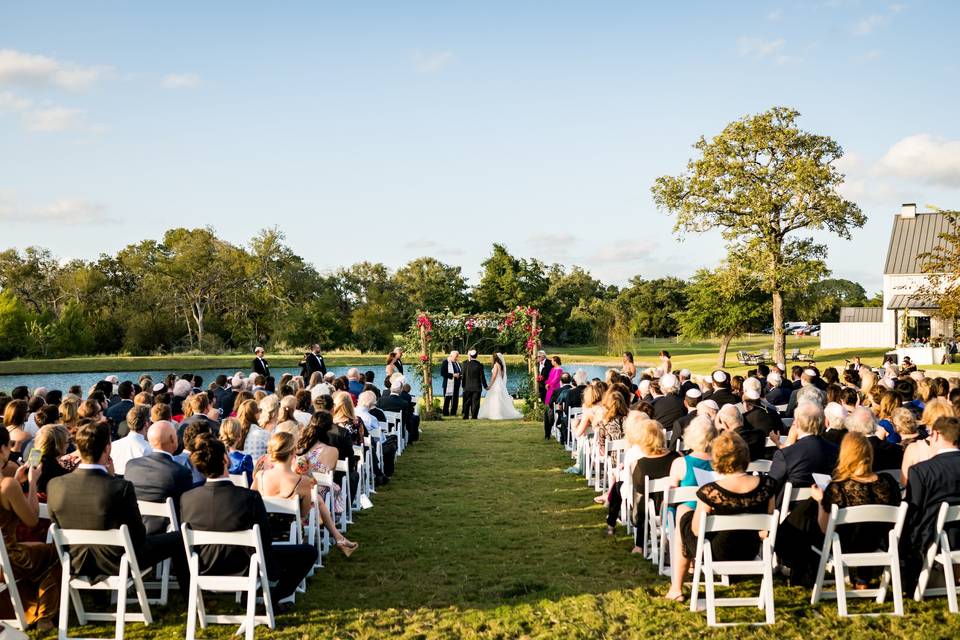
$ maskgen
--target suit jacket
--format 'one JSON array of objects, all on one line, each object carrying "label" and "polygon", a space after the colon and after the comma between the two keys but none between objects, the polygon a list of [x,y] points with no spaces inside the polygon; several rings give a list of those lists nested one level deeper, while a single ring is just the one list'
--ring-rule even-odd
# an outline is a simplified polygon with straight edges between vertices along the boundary
[{"label": "suit jacket", "polygon": [[676,451],[676,444],[678,440],[682,439],[683,433],[685,429],[696,416],[697,414],[695,409],[674,421],[668,447],[672,451]]},{"label": "suit jacket", "polygon": [[348,383],[348,392],[357,397],[364,391],[365,384],[366,383],[354,380],[350,380]]},{"label": "suit jacket", "polygon": [[[226,532],[249,530],[256,524],[260,525],[262,543],[265,555],[269,558],[271,549],[270,522],[260,494],[245,488],[239,487],[228,481],[208,481],[202,486],[185,493],[182,498],[182,521],[197,531],[222,531]],[[226,545],[205,545],[198,548],[201,574],[228,575],[246,574],[252,549]]]},{"label": "suit jacket", "polygon": [[746,422],[743,427],[734,430],[735,432],[742,437],[748,446],[750,453],[750,458],[751,462],[764,458],[765,454],[767,435],[764,431],[753,426]]},{"label": "suit jacket", "polygon": [[[137,496],[133,484],[125,479],[110,475],[98,469],[78,469],[73,472],[50,480],[47,487],[47,502],[52,521],[63,529],[83,529],[103,531],[128,526],[135,553],[140,556],[144,547],[146,532],[137,503]],[[123,548],[83,545],[70,548],[72,568],[75,574],[87,576],[96,580],[117,573]]]},{"label": "suit jacket", "polygon": [[901,446],[887,442],[874,436],[869,436],[867,439],[873,450],[873,470],[878,471],[896,469],[900,469],[902,465],[904,450]]},{"label": "suit jacket", "polygon": [[[912,553],[915,557],[925,551],[934,538],[934,530],[940,505],[944,502],[954,505],[960,504],[960,451],[941,453],[909,467],[906,497],[908,509],[905,531]],[[960,539],[960,532],[955,526],[949,533],[952,548],[957,548],[957,544]]]},{"label": "suit jacket", "polygon": [[653,418],[661,423],[665,428],[669,428],[677,420],[685,416],[687,410],[681,397],[673,393],[668,393],[653,402],[654,414]]},{"label": "suit jacket", "polygon": [[793,445],[779,449],[773,455],[769,476],[779,484],[778,505],[782,496],[783,483],[789,481],[796,487],[810,487],[813,483],[812,473],[818,473],[832,475],[838,457],[838,448],[825,440],[820,436],[811,435],[800,439]]},{"label": "suit jacket", "polygon": [[305,380],[307,383],[314,372],[320,372],[323,376],[328,372],[322,355],[310,353],[305,360]]},{"label": "suit jacket", "polygon": [[791,395],[782,387],[776,387],[768,390],[765,397],[768,402],[774,405],[784,405],[788,404]]},{"label": "suit jacket", "polygon": [[221,410],[221,417],[226,418],[233,412],[236,395],[232,388],[219,388],[214,391],[214,395],[217,401],[217,405]]},{"label": "suit jacket", "polygon": [[821,434],[824,439],[839,448],[843,438],[847,433],[846,428],[835,429],[831,428],[832,429],[825,429],[823,433]]},{"label": "suit jacket", "polygon": [[[183,493],[193,488],[193,476],[189,469],[175,462],[171,456],[165,453],[156,451],[152,454],[131,460],[126,465],[124,478],[132,484],[139,499],[151,502],[163,502],[169,497],[173,498],[175,506],[179,509],[180,499]],[[144,523],[149,534],[163,533],[166,524],[164,519],[156,517],[147,517]]]},{"label": "suit jacket", "polygon": [[116,435],[117,432],[116,428],[126,420],[126,416],[130,409],[134,407],[133,401],[129,399],[121,399],[121,400],[107,409],[104,415],[113,423],[113,430]]},{"label": "suit jacket", "polygon": [[383,393],[377,403],[377,406],[383,411],[396,412],[401,413],[405,425],[409,426],[411,424],[413,412],[413,404],[404,399],[400,395],[389,393]]},{"label": "suit jacket", "polygon": [[255,357],[252,361],[252,370],[256,373],[261,374],[266,377],[270,376],[270,372],[269,365],[266,359],[257,358]]},{"label": "suit jacket", "polygon": [[478,360],[472,359],[467,362],[463,365],[462,384],[464,391],[479,392],[483,389],[487,389],[487,384],[483,365]]},{"label": "suit jacket", "polygon": [[771,431],[778,433],[787,433],[781,419],[762,407],[756,406],[743,414],[743,420],[753,428],[761,430],[765,437],[769,435]]},{"label": "suit jacket", "polygon": [[542,368],[538,367],[538,388],[544,392],[546,388],[546,382],[553,367],[552,361],[548,358],[543,361]]},{"label": "suit jacket", "polygon": [[741,402],[741,398],[728,389],[726,388],[718,388],[708,397],[715,401],[719,407],[729,404],[737,404]]},{"label": "suit jacket", "polygon": [[[441,394],[446,396],[446,391],[449,379],[453,378],[453,391],[453,395],[459,395],[462,380],[462,366],[457,362],[451,363],[449,359],[444,359],[441,364],[440,371],[442,382]],[[452,378],[454,374],[461,374],[461,377]]]}]

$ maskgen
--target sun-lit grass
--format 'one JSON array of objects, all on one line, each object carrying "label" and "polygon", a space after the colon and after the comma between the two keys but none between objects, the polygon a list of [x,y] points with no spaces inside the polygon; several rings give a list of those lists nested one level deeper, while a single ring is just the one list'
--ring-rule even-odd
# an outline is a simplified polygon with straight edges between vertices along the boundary
[{"label": "sun-lit grass", "polygon": [[[376,508],[358,515],[349,535],[362,546],[349,561],[334,554],[298,599],[295,612],[278,617],[277,631],[258,628],[257,638],[443,639],[448,638],[643,638],[672,637],[841,638],[947,638],[960,636],[960,616],[948,615],[944,598],[921,604],[906,601],[906,617],[837,619],[835,604],[809,607],[809,592],[776,583],[776,626],[708,631],[703,614],[690,613],[685,606],[657,599],[668,587],[647,562],[628,553],[631,542],[626,536],[606,537],[602,508],[591,501],[596,494],[578,477],[562,473],[570,459],[555,442],[544,442],[539,424],[448,421],[426,424],[424,439],[401,456],[395,480],[372,497]],[[127,637],[172,640],[184,637],[184,605],[176,593],[171,606],[152,627],[127,624]],[[723,611],[720,620],[743,619],[761,620],[759,610]],[[231,626],[212,626],[200,637],[229,638],[236,629]],[[110,626],[72,630],[113,637]]]}]

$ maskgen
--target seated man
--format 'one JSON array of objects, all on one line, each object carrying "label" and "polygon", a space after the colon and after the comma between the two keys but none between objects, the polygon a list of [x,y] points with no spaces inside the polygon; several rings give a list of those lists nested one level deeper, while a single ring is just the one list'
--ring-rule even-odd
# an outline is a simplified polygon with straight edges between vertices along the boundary
[{"label": "seated man", "polygon": [[[908,510],[903,536],[901,557],[905,557],[904,590],[908,594],[913,593],[922,564],[922,556],[935,538],[935,528],[940,506],[944,501],[952,505],[960,504],[960,417],[940,417],[933,423],[929,439],[932,455],[928,460],[916,463],[909,468],[906,490]],[[953,526],[948,532],[952,549],[960,548],[960,530]]]},{"label": "seated man", "polygon": [[729,431],[735,433],[741,437],[747,445],[749,452],[750,462],[762,459],[764,457],[767,434],[763,431],[745,420],[745,416],[741,414],[737,405],[725,405],[720,408],[716,417],[715,423],[719,431]]},{"label": "seated man", "polygon": [[813,483],[812,473],[832,475],[838,456],[838,448],[824,440],[821,435],[823,428],[823,411],[817,404],[802,401],[795,410],[791,432],[796,434],[796,443],[779,449],[773,455],[769,476],[777,482],[779,489],[777,504],[781,503],[784,484],[788,481],[795,487],[810,487]]},{"label": "seated man", "polygon": [[[270,522],[260,494],[245,488],[235,486],[229,478],[229,460],[225,445],[210,434],[197,437],[191,457],[193,464],[206,478],[205,484],[184,494],[182,498],[182,521],[197,531],[242,531],[251,529],[255,523],[259,525],[268,574],[271,580],[277,582],[270,589],[275,611],[279,601],[291,595],[313,566],[317,556],[317,549],[311,545],[271,545]],[[199,548],[200,573],[218,575],[245,575],[249,567],[250,548],[207,545]]]},{"label": "seated man", "polygon": [[134,406],[126,413],[125,420],[129,432],[123,437],[113,441],[111,457],[116,474],[123,477],[127,463],[131,460],[151,453],[152,449],[144,436],[150,422],[150,406]]},{"label": "seated man", "polygon": [[[394,467],[394,458],[396,451],[396,436],[386,436],[386,423],[382,411],[375,408],[377,398],[373,392],[368,390],[361,393],[358,399],[356,411],[357,417],[363,422],[367,432],[370,433],[372,429],[378,429],[382,452],[385,460],[381,461],[378,456],[376,447],[372,447],[373,463],[375,474],[375,481],[377,485],[383,484],[388,475],[386,471],[387,467],[392,471]],[[375,415],[375,411],[379,416]]]},{"label": "seated man", "polygon": [[199,393],[189,397],[185,402],[189,402],[193,413],[191,416],[185,419],[179,424],[178,431],[179,445],[183,447],[183,440],[186,429],[193,424],[202,423],[216,436],[219,432],[219,421],[211,418],[207,415],[211,410],[211,405],[209,400],[209,396],[205,393]]},{"label": "seated man", "polygon": [[[148,430],[148,439],[153,451],[148,455],[131,460],[126,464],[125,479],[132,483],[139,499],[151,502],[163,502],[170,496],[178,508],[181,495],[193,487],[191,470],[176,462],[172,456],[178,447],[176,430],[171,422],[165,421],[154,422]],[[148,534],[163,533],[166,523],[162,518],[149,517],[144,520]]]},{"label": "seated man", "polygon": [[[413,404],[401,395],[404,385],[402,377],[397,377],[391,383],[390,392],[381,395],[377,405],[381,410],[389,412],[401,413],[403,418],[404,426],[411,442],[418,438],[418,428],[414,427],[413,422]],[[413,437],[416,432],[417,438]]]},{"label": "seated man", "polygon": [[[100,531],[119,529],[123,524],[128,527],[131,540],[141,571],[170,557],[182,593],[188,593],[189,581],[184,550],[180,535],[176,532],[147,535],[139,510],[134,486],[130,481],[114,476],[110,464],[111,443],[109,425],[104,421],[81,426],[74,435],[81,462],[76,471],[50,480],[47,490],[49,511],[52,521],[63,529],[80,529]],[[81,545],[70,548],[73,573],[95,579],[118,574],[122,548]]]}]

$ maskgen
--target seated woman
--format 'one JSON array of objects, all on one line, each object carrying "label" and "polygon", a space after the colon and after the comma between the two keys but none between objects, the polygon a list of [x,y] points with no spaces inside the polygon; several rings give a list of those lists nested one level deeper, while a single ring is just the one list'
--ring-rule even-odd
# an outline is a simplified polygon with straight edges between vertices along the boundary
[{"label": "seated woman", "polygon": [[243,434],[243,427],[238,419],[229,417],[221,420],[219,431],[219,439],[226,446],[230,463],[228,471],[230,475],[246,475],[248,487],[252,484],[254,464],[252,458],[237,448]]},{"label": "seated woman", "polygon": [[[642,553],[641,544],[645,522],[645,512],[644,505],[646,500],[644,479],[648,477],[652,480],[668,476],[673,463],[680,455],[675,451],[668,449],[665,431],[659,422],[650,419],[633,421],[629,416],[624,428],[629,441],[636,440],[643,456],[636,460],[635,467],[626,470],[632,476],[632,487],[634,494],[634,515],[636,522],[635,545],[631,553]],[[662,496],[656,496],[653,501],[656,512],[660,511]]]},{"label": "seated woman", "polygon": [[[677,528],[681,537],[680,553],[674,556],[682,556],[684,561],[675,563],[672,587],[666,598],[678,601],[683,599],[682,585],[687,573],[677,571],[694,560],[698,535],[705,516],[711,514],[726,515],[774,513],[777,485],[768,475],[753,476],[746,472],[750,459],[749,449],[746,443],[738,434],[728,431],[720,434],[712,442],[713,468],[719,475],[716,481],[702,485],[697,493],[696,511],[688,511],[679,518]],[[752,560],[759,554],[763,532],[733,530],[713,533],[708,536],[715,561]]]},{"label": "seated woman", "polygon": [[622,465],[614,471],[608,498],[607,531],[608,535],[613,535],[615,531],[615,526],[619,518],[622,499],[625,491],[634,491],[632,480],[632,472],[638,460],[642,458],[644,454],[641,444],[642,431],[641,426],[645,421],[649,421],[649,415],[638,411],[631,411],[624,421],[623,427],[624,435],[629,445],[624,454]]},{"label": "seated woman", "polygon": [[[602,416],[596,424],[597,442],[597,454],[602,461],[609,454],[606,448],[608,441],[623,439],[623,422],[629,411],[625,396],[616,388],[620,385],[613,385],[606,392],[601,403],[603,412]],[[602,505],[606,501],[607,497],[599,495],[594,501]]]},{"label": "seated woman", "polygon": [[[777,552],[781,562],[791,568],[790,584],[809,587],[814,584],[820,555],[809,551],[811,547],[820,549],[832,505],[836,504],[839,508],[871,504],[897,506],[901,501],[900,486],[889,474],[877,474],[873,472],[873,449],[868,439],[861,433],[851,432],[842,440],[837,465],[830,483],[823,491],[813,485],[811,501],[793,509],[778,534]],[[886,541],[889,525],[846,525],[837,530],[843,550],[855,553],[874,551],[882,548]],[[859,576],[852,570],[854,582],[862,584],[871,574],[863,573]],[[809,504],[815,504],[816,508],[808,508]]]},{"label": "seated woman", "polygon": [[[684,445],[690,448],[690,452],[682,457],[675,458],[670,469],[671,486],[677,487],[698,486],[694,469],[713,471],[710,449],[712,441],[718,436],[711,418],[699,415],[690,422],[684,432]],[[675,527],[671,547],[673,554],[673,585],[666,598],[676,600],[683,600],[682,586],[690,567],[692,558],[678,552],[681,546],[680,527]],[[696,506],[696,501],[690,501],[671,508],[675,515],[675,522],[679,522],[686,513],[692,513]]]},{"label": "seated woman", "polygon": [[28,413],[28,403],[24,400],[12,400],[6,406],[3,415],[4,425],[10,437],[11,455],[10,460],[19,461],[32,441],[32,437],[24,428]]},{"label": "seated woman", "polygon": [[[907,484],[909,468],[915,464],[929,459],[933,451],[927,438],[918,438],[908,444],[904,452],[901,468],[901,476],[900,481],[904,488]],[[947,400],[943,398],[937,398],[926,403],[920,421],[918,432],[922,430],[923,434],[929,434],[934,423],[941,417],[953,417],[957,415],[957,409]]]},{"label": "seated woman", "polygon": [[[319,411],[313,415],[309,424],[302,430],[298,443],[298,457],[295,469],[301,474],[320,473],[329,473],[335,470],[339,456],[337,448],[329,444],[329,432],[334,429],[332,414],[326,411]],[[339,485],[334,484],[334,496],[335,512],[340,513],[344,507]],[[328,490],[327,487],[322,486],[318,489],[322,498]]]},{"label": "seated woman", "polygon": [[[312,507],[312,488],[315,483],[312,477],[299,474],[293,470],[295,443],[291,434],[281,432],[273,435],[269,441],[268,454],[273,464],[268,470],[257,471],[252,488],[264,497],[280,497],[286,499],[299,497],[302,516],[304,520]],[[358,544],[347,539],[338,531],[330,513],[323,502],[319,502],[320,517],[327,530],[334,539],[338,548],[348,557],[358,548]],[[289,522],[281,518],[276,523],[272,517],[271,523],[275,540],[288,530]]]},{"label": "seated woman", "polygon": [[[40,467],[25,465],[18,468],[14,478],[3,478],[0,482],[0,528],[16,581],[28,623],[35,626],[36,630],[45,632],[54,628],[53,621],[59,610],[61,566],[53,545],[39,542],[19,542],[16,531],[19,524],[33,529],[39,522],[39,505],[37,485],[40,474]],[[6,464],[11,454],[11,443],[9,433],[3,429],[0,433],[0,463]],[[26,496],[20,486],[24,482],[27,486]]]}]

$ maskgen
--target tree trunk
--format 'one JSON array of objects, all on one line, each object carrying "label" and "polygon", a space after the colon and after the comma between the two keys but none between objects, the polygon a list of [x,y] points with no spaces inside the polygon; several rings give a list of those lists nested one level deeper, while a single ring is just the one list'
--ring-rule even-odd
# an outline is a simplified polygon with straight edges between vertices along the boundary
[{"label": "tree trunk", "polygon": [[718,366],[720,369],[724,369],[726,365],[726,359],[729,346],[734,336],[731,334],[729,335],[724,335],[721,340],[718,358]]},{"label": "tree trunk", "polygon": [[773,330],[774,363],[786,363],[785,349],[786,337],[784,327],[784,306],[782,294],[779,290],[775,290],[772,294]]}]

